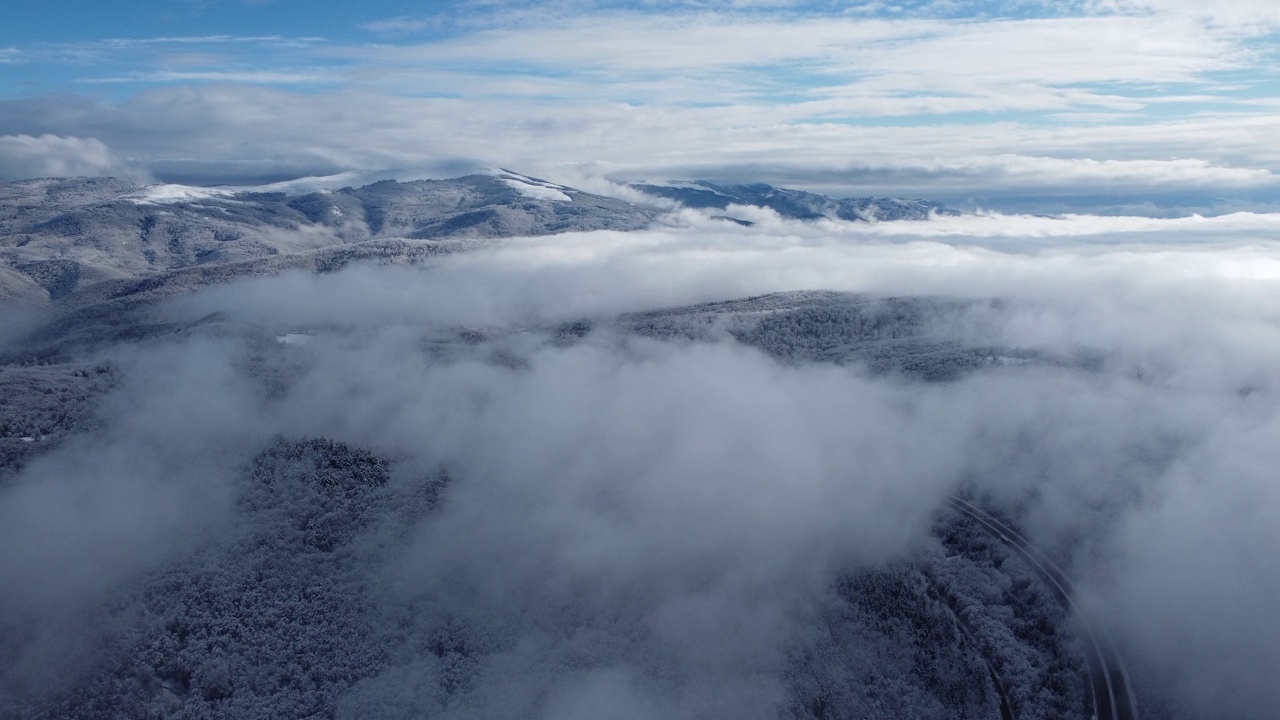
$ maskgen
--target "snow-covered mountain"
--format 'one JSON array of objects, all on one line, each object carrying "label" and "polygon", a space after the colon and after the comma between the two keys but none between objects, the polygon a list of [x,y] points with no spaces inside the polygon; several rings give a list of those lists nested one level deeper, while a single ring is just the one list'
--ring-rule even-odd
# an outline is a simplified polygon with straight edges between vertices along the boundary
[{"label": "snow-covered mountain", "polygon": [[628,230],[643,228],[660,214],[657,210],[504,171],[494,175],[474,175],[450,180],[384,181],[362,187],[296,194],[248,189],[203,188],[171,185],[140,186],[111,178],[65,178],[36,180],[0,185],[0,299],[11,297],[33,301],[61,298],[98,281],[151,275],[184,268],[249,261],[394,238],[422,240],[473,239],[605,229]]},{"label": "snow-covered mountain", "polygon": [[676,201],[687,207],[725,209],[732,204],[771,208],[784,218],[803,220],[827,219],[853,221],[925,220],[936,215],[954,215],[958,213],[938,203],[921,200],[890,198],[848,198],[840,199],[798,190],[774,187],[766,184],[738,184],[722,185],[704,181],[681,181],[662,183],[637,183],[630,186],[648,194]]},{"label": "snow-covered mountain", "polygon": [[[634,230],[646,227],[663,213],[659,209],[587,192],[505,170],[489,175],[473,175],[449,180],[383,181],[364,186],[294,194],[274,188],[215,188],[168,185],[144,186],[113,178],[55,178],[0,184],[0,298],[39,303],[65,298],[99,282],[152,276],[184,269],[225,267],[308,265],[316,253],[374,254],[387,252],[381,241],[479,239],[593,230]],[[724,209],[731,204],[765,206],[790,219],[919,220],[953,212],[933,202],[893,199],[841,199],[764,185],[719,185],[695,182],[631,187],[696,208]],[[403,242],[393,252],[406,251]]]}]

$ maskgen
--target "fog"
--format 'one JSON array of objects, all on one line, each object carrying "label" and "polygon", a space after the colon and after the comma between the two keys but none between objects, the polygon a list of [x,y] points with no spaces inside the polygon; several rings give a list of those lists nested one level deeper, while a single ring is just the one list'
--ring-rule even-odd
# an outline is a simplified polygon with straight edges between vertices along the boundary
[{"label": "fog", "polygon": [[[1280,666],[1279,596],[1280,454],[1276,359],[1280,357],[1280,247],[1273,239],[1280,216],[1255,214],[1173,219],[980,215],[912,223],[798,223],[765,211],[731,208],[750,228],[686,211],[645,233],[599,232],[503,241],[412,267],[356,266],[337,273],[242,280],[166,301],[154,314],[179,325],[216,317],[211,327],[99,350],[121,368],[121,382],[98,409],[99,426],[38,457],[0,495],[0,687],[25,691],[74,678],[94,663],[95,642],[133,620],[99,610],[141,587],[148,576],[237,532],[236,477],[271,437],[330,437],[397,461],[397,484],[443,466],[453,478],[437,511],[384,539],[365,572],[382,607],[464,627],[487,654],[473,686],[446,708],[419,686],[414,656],[356,684],[338,704],[349,717],[776,717],[786,698],[781,682],[789,642],[803,634],[836,573],[911,558],[950,493],[965,492],[1019,520],[1029,537],[1068,566],[1086,604],[1114,635],[1140,684],[1177,718],[1265,718],[1280,713],[1271,670]],[[986,300],[935,331],[953,342],[1028,350],[1049,361],[981,369],[950,382],[927,382],[851,364],[784,363],[723,333],[705,341],[640,337],[612,319],[625,314],[797,289]],[[578,342],[559,341],[557,326],[582,319],[594,328]],[[277,343],[292,332],[307,342]]]}]

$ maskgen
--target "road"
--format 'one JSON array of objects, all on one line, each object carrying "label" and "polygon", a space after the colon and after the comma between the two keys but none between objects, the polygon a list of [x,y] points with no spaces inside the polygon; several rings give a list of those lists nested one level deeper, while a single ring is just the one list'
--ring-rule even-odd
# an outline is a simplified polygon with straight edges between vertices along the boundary
[{"label": "road", "polygon": [[1095,720],[1138,720],[1139,716],[1136,700],[1125,665],[1106,631],[1094,623],[1073,599],[1074,592],[1068,577],[1051,559],[1012,528],[980,507],[958,496],[951,496],[948,501],[952,508],[977,522],[988,532],[1004,541],[1043,576],[1064,608],[1076,616],[1085,636],[1090,667],[1090,688]]}]

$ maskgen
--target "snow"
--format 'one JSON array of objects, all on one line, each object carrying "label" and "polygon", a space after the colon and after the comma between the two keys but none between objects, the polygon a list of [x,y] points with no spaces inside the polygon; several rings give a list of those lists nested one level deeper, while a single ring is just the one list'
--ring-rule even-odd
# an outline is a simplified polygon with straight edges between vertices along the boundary
[{"label": "snow", "polygon": [[173,184],[161,184],[147,187],[139,191],[125,195],[124,198],[138,204],[160,204],[224,198],[233,195],[234,191],[221,188],[212,188],[189,186]]},{"label": "snow", "polygon": [[536,199],[566,202],[572,202],[572,198],[561,190],[549,184],[529,182],[511,177],[502,177],[500,181],[516,190],[524,196]]},{"label": "snow", "polygon": [[573,202],[572,198],[565,191],[574,189],[566,186],[554,184],[547,181],[513,172],[504,168],[494,173],[500,181],[519,192],[523,196],[537,199],[564,202]]},{"label": "snow", "polygon": [[659,187],[666,187],[676,189],[686,189],[707,192],[727,197],[731,197],[730,196],[714,187],[699,181],[667,181],[663,182],[651,182],[647,184]]}]

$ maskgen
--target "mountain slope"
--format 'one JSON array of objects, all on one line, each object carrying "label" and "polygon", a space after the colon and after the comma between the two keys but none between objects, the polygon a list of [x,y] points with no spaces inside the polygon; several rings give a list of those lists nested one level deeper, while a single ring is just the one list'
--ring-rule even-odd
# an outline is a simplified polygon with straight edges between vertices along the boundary
[{"label": "mountain slope", "polygon": [[693,181],[658,184],[632,184],[633,188],[652,195],[676,201],[687,207],[709,209],[726,209],[730,204],[759,206],[772,209],[785,218],[803,220],[829,219],[851,221],[924,220],[934,215],[952,215],[959,214],[939,204],[927,201],[891,198],[850,198],[840,199],[793,189],[778,188],[765,184],[720,185],[705,181]]},{"label": "mountain slope", "polygon": [[495,176],[475,175],[450,180],[382,181],[365,187],[296,194],[168,185],[140,186],[114,179],[74,178],[28,181],[0,186],[0,283],[0,296],[37,302],[60,299],[100,281],[143,276],[196,266],[212,266],[384,239],[486,238],[607,229],[634,230],[647,226],[660,211],[506,172]]}]

